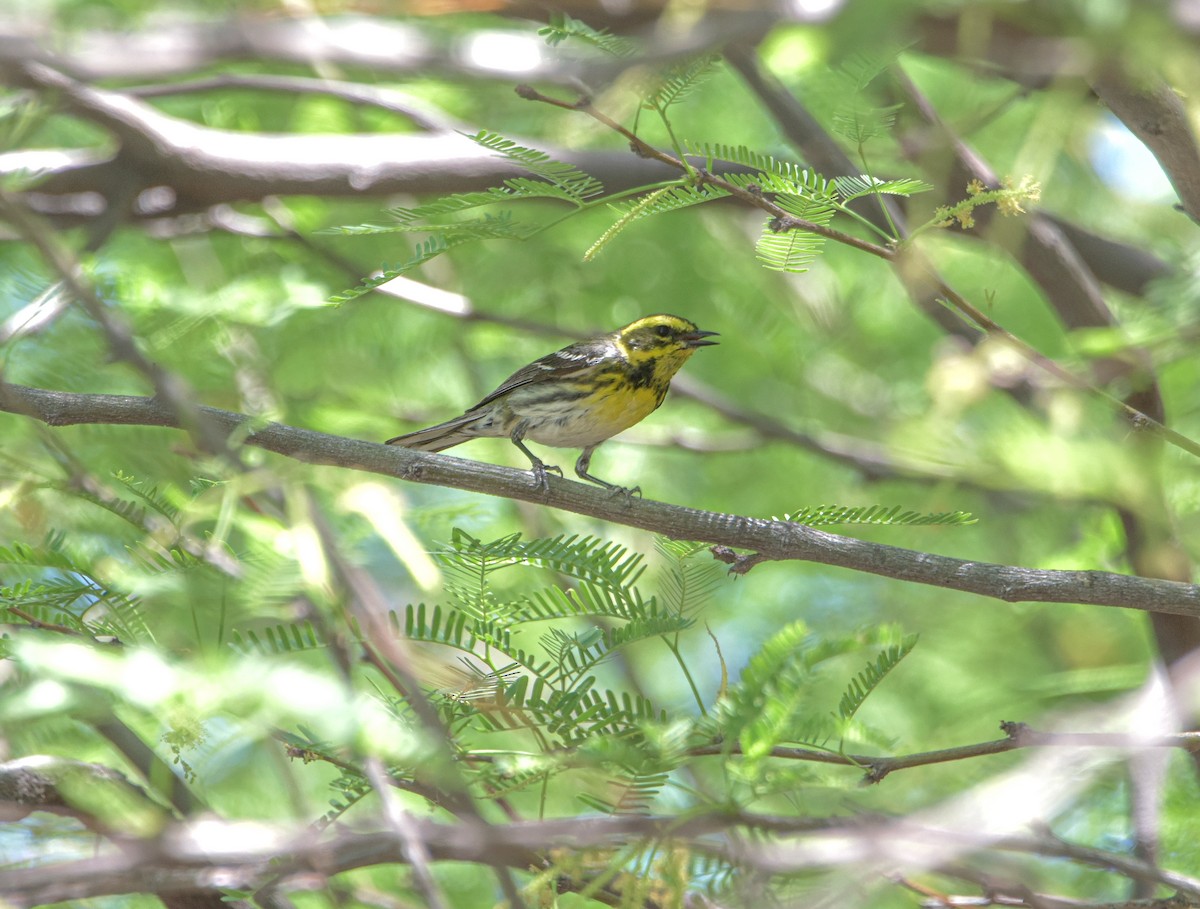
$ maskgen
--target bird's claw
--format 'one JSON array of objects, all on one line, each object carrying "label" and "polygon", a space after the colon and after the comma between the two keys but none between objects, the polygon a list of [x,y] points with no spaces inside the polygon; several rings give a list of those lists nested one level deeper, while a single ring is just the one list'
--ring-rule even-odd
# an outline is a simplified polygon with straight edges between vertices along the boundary
[{"label": "bird's claw", "polygon": [[640,486],[629,487],[625,487],[617,485],[611,485],[608,487],[610,497],[616,495],[620,495],[624,497],[626,506],[631,504],[632,499],[635,495],[641,499],[642,493]]},{"label": "bird's claw", "polygon": [[555,465],[547,465],[539,461],[533,464],[531,470],[534,480],[534,485],[545,492],[549,492],[549,486],[547,474],[552,471],[560,477],[563,476],[561,468]]}]

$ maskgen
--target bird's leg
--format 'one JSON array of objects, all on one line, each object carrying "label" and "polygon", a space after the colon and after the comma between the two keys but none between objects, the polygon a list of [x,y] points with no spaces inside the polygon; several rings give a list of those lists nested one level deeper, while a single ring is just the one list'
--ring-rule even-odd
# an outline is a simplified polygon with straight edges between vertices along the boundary
[{"label": "bird's leg", "polygon": [[575,471],[578,477],[604,487],[614,495],[619,494],[624,495],[628,503],[634,494],[641,496],[640,486],[628,488],[606,482],[588,473],[591,458],[596,446],[583,449],[575,465]]},{"label": "bird's leg", "polygon": [[562,477],[562,470],[558,466],[545,464],[523,444],[523,439],[528,427],[527,423],[523,421],[516,426],[510,436],[510,440],[528,457],[531,463],[531,469],[536,485],[544,491],[548,491],[547,471],[553,471]]}]

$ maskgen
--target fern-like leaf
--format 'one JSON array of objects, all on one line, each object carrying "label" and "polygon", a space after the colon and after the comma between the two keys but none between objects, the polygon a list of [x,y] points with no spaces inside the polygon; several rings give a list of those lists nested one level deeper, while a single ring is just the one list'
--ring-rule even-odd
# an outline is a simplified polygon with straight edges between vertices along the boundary
[{"label": "fern-like leaf", "polygon": [[266,656],[274,656],[324,648],[326,644],[311,621],[266,626],[261,629],[261,633],[252,629],[234,631],[230,640],[230,647],[243,656],[255,655]]},{"label": "fern-like leaf", "polygon": [[[391,268],[385,268],[377,275],[366,278],[357,286],[340,292],[329,297],[329,302],[339,304],[354,300],[372,291],[391,280],[406,273],[452,248],[453,244],[443,235],[434,235],[419,245],[413,255],[405,262]],[[465,238],[460,242],[466,242]]]},{"label": "fern-like leaf", "polygon": [[[713,171],[718,161],[743,167],[761,174],[768,174],[783,178],[799,189],[787,190],[791,192],[804,192],[816,195],[829,195],[831,181],[795,162],[778,159],[773,156],[750,149],[744,145],[734,146],[718,143],[705,143],[687,142],[688,154],[705,157],[707,170]],[[747,175],[726,175],[727,180],[732,176],[743,177]]]},{"label": "fern-like leaf", "polygon": [[149,485],[119,470],[112,474],[114,481],[140,500],[150,509],[156,512],[173,524],[177,523],[179,516],[179,509],[163,495],[159,491],[157,487]]},{"label": "fern-like leaf", "polygon": [[62,548],[63,540],[61,536],[49,536],[43,546],[35,547],[16,541],[10,548],[0,547],[0,564],[7,564],[28,568],[50,568],[68,572],[82,572],[82,568]]},{"label": "fern-like leaf", "polygon": [[860,145],[877,136],[888,133],[894,128],[896,116],[903,104],[896,104],[880,106],[873,105],[867,95],[868,87],[895,59],[894,55],[883,57],[873,57],[859,54],[846,61],[838,71],[839,80],[842,84],[841,93],[843,100],[834,113],[832,125],[834,130],[856,144]]},{"label": "fern-like leaf", "polygon": [[[449,545],[433,555],[455,586],[485,589],[488,576],[495,571],[517,565],[536,566],[583,582],[573,591],[574,604],[563,598],[568,596],[561,591],[539,594],[523,599],[515,615],[525,622],[581,613],[594,606],[597,614],[619,614],[621,618],[636,615],[643,601],[634,586],[644,570],[643,557],[615,543],[575,535],[525,541],[517,534],[485,543],[456,528]],[[535,611],[538,605],[554,604],[539,614]],[[520,612],[533,607],[534,613]]]},{"label": "fern-like leaf", "polygon": [[837,177],[833,182],[844,203],[861,197],[876,194],[887,194],[905,196],[911,196],[919,193],[931,191],[934,186],[922,180],[911,178],[884,180],[863,175]]},{"label": "fern-like leaf", "polygon": [[643,104],[645,108],[662,112],[671,106],[687,99],[708,78],[712,75],[721,58],[719,54],[705,53],[679,61],[657,74],[652,87],[643,90]]},{"label": "fern-like leaf", "polygon": [[839,702],[838,717],[844,723],[850,722],[868,697],[891,671],[913,650],[919,637],[915,634],[906,636],[898,643],[887,647],[859,673],[853,678]]},{"label": "fern-like leaf", "polygon": [[959,511],[936,513],[921,513],[909,510],[902,510],[900,506],[873,505],[856,507],[835,505],[823,505],[805,508],[794,514],[785,513],[782,520],[812,526],[824,526],[838,524],[899,525],[922,526],[926,525],[959,526],[977,523],[978,519],[969,513]]},{"label": "fern-like leaf", "polygon": [[521,177],[505,180],[501,186],[477,192],[452,194],[422,205],[410,208],[392,208],[387,213],[400,222],[414,223],[489,205],[527,199],[550,199],[566,201],[579,205],[581,200],[573,193],[555,183]]},{"label": "fern-like leaf", "polygon": [[[825,239],[822,235],[799,229],[777,230],[776,220],[770,219],[764,226],[756,246],[756,257],[769,269],[794,273],[803,273],[823,248]],[[804,219],[825,226],[832,218],[832,209],[816,212]]]},{"label": "fern-like leaf", "polygon": [[399,223],[392,224],[370,224],[337,226],[322,229],[319,234],[370,235],[433,229],[436,225],[419,228],[414,225],[481,207],[527,199],[550,199],[567,201],[578,206],[582,202],[576,194],[553,182],[518,177],[503,181],[503,185],[476,192],[450,194],[419,206],[391,208],[387,213]]},{"label": "fern-like leaf", "polygon": [[586,631],[569,634],[556,627],[541,638],[542,647],[549,653],[556,668],[553,672],[542,675],[546,682],[559,687],[575,687],[585,674],[620,649],[640,641],[678,633],[690,627],[693,622],[676,614],[659,614],[630,620],[620,627],[609,629],[592,628]]},{"label": "fern-like leaf", "polygon": [[610,794],[606,797],[593,795],[589,793],[581,793],[577,798],[586,806],[607,815],[636,815],[648,813],[652,803],[669,779],[669,773],[659,773],[641,774],[634,773],[609,781]]},{"label": "fern-like leaf", "polygon": [[585,200],[602,192],[604,187],[599,181],[570,164],[555,160],[543,152],[519,145],[514,141],[493,132],[482,130],[468,137],[482,147],[513,162],[524,169],[557,186],[581,204]]},{"label": "fern-like leaf", "polygon": [[584,261],[591,261],[621,232],[633,222],[649,216],[677,210],[728,196],[729,192],[720,188],[707,185],[695,186],[676,184],[649,192],[632,203],[613,203],[608,206],[622,215],[588,248],[584,255]]},{"label": "fern-like leaf", "polygon": [[729,576],[726,568],[711,557],[710,544],[670,540],[664,537],[656,537],[655,547],[668,564],[659,581],[663,602],[669,611],[682,616],[697,611]]},{"label": "fern-like leaf", "polygon": [[731,691],[726,702],[726,739],[738,742],[749,765],[753,767],[770,755],[772,749],[781,742],[804,742],[821,746],[836,730],[825,716],[814,710],[803,710],[807,696],[807,678],[812,666],[809,629],[803,622],[792,622],[771,637],[746,666],[738,683]]},{"label": "fern-like leaf", "polygon": [[479,718],[485,726],[497,730],[536,725],[557,738],[561,747],[575,747],[599,736],[640,737],[643,724],[666,724],[666,712],[658,709],[646,698],[626,692],[596,691],[594,676],[585,678],[571,691],[553,690],[541,679],[522,676],[505,689],[502,696],[504,710],[480,713]]},{"label": "fern-like leaf", "polygon": [[[25,593],[27,605],[51,608],[61,611],[58,621],[67,623],[69,615],[91,634],[112,636],[129,643],[153,640],[153,636],[144,618],[140,600],[136,597],[118,590],[92,574],[88,566],[75,561],[65,549],[65,537],[61,534],[49,533],[43,545],[35,547],[19,542],[8,548],[0,547],[0,564],[8,564],[21,568],[38,570],[38,586],[20,587]],[[57,578],[52,572],[60,572],[62,576]]]},{"label": "fern-like leaf", "polygon": [[628,57],[635,51],[635,44],[628,39],[614,35],[606,29],[597,30],[563,12],[555,11],[550,14],[548,25],[537,32],[549,46],[556,46],[569,39],[578,40],[615,57]]},{"label": "fern-like leaf", "polygon": [[[845,729],[861,702],[912,648],[914,641],[905,637],[897,646],[895,629],[887,627],[858,634],[829,637],[813,636],[803,623],[795,622],[775,633],[749,661],[739,681],[722,704],[720,734],[728,741],[738,742],[746,759],[743,773],[756,779],[761,763],[779,743],[801,743],[820,748]],[[885,645],[884,651],[851,684],[836,713],[817,710],[810,698],[815,675],[827,662],[870,646]]]},{"label": "fern-like leaf", "polygon": [[514,602],[508,615],[512,621],[529,622],[571,617],[602,616],[626,620],[641,616],[653,614],[658,610],[653,600],[645,601],[636,589],[618,590],[605,586],[582,582],[567,590],[554,586],[526,595]]},{"label": "fern-like leaf", "polygon": [[[398,231],[409,232],[432,232],[431,236],[417,246],[412,256],[402,264],[381,270],[379,274],[365,279],[357,286],[340,292],[329,297],[330,302],[340,304],[353,300],[366,294],[457,246],[470,242],[487,239],[524,239],[528,234],[529,227],[513,220],[508,212],[444,226],[395,225],[370,227],[371,231],[386,233]],[[360,230],[367,232],[369,226],[362,226]]]}]

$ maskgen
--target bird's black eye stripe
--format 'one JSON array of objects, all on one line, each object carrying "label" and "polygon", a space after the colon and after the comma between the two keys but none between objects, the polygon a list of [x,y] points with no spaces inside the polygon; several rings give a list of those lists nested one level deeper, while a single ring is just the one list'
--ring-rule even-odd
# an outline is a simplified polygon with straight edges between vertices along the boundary
[{"label": "bird's black eye stripe", "polygon": [[671,330],[669,326],[665,325],[660,325],[655,327],[655,333],[660,337],[666,338],[671,335]]}]

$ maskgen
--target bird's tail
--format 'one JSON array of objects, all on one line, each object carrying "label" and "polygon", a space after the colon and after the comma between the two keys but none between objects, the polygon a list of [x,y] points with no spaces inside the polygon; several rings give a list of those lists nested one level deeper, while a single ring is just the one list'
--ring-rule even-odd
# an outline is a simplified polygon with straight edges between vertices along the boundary
[{"label": "bird's tail", "polygon": [[479,414],[464,414],[449,421],[433,426],[389,439],[385,444],[394,445],[427,452],[438,452],[481,436],[474,426],[479,418]]}]

